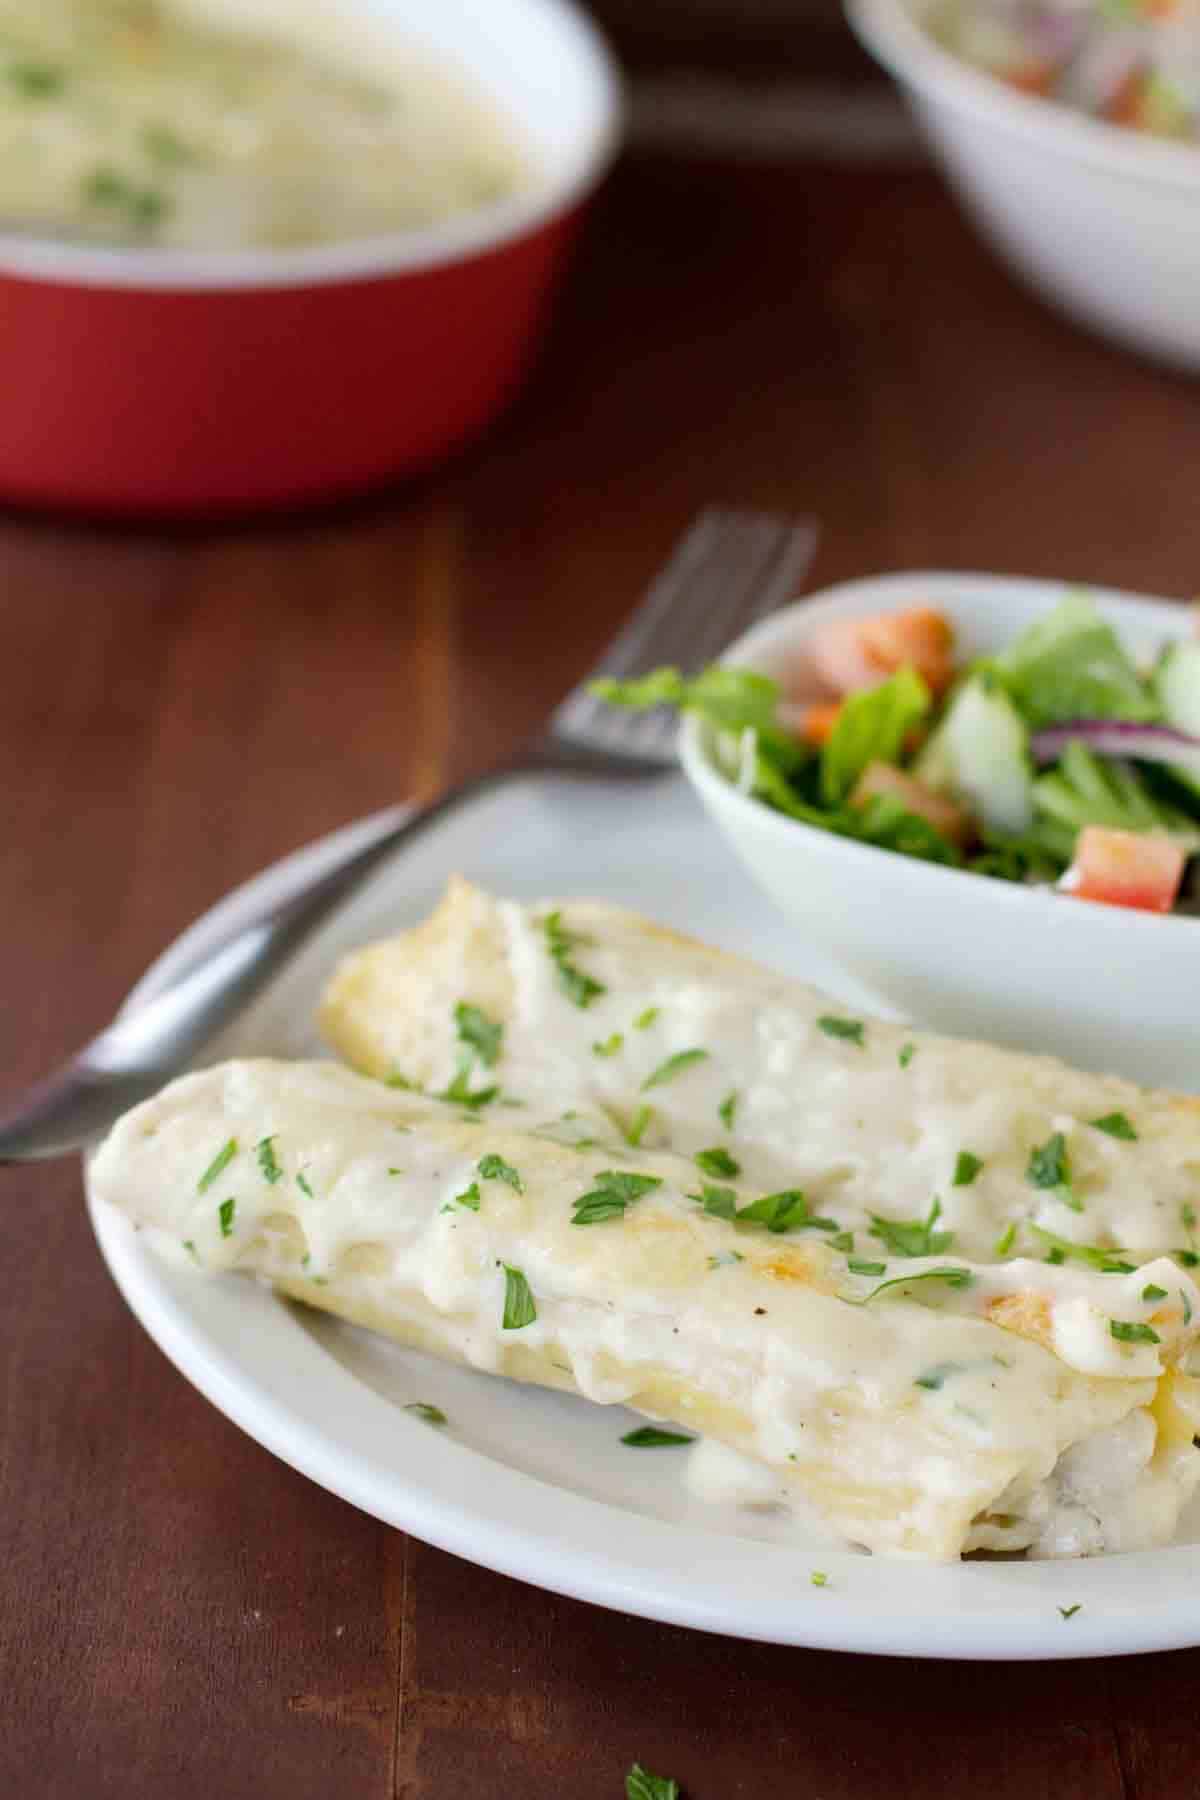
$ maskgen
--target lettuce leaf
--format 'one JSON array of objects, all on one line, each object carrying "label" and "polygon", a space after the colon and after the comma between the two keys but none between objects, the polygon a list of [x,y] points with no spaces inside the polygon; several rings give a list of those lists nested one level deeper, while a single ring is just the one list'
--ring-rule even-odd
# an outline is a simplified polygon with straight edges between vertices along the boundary
[{"label": "lettuce leaf", "polygon": [[1054,771],[1038,778],[1033,785],[1038,824],[1058,826],[1072,835],[1090,824],[1123,831],[1165,833],[1190,852],[1200,851],[1200,824],[1152,792],[1143,777],[1124,763],[1099,757],[1079,741],[1069,743]]},{"label": "lettuce leaf", "polygon": [[907,736],[929,713],[933,699],[926,684],[913,668],[907,666],[878,686],[851,695],[844,701],[836,724],[821,754],[821,797],[831,808],[845,801],[862,773],[872,761],[898,764]]},{"label": "lettuce leaf", "polygon": [[991,664],[1033,730],[1049,724],[1087,718],[1107,718],[1148,721],[1159,717],[1159,708],[1139,678],[1136,668],[1117,637],[1085,593],[1068,593],[1054,610],[1031,625]]},{"label": "lettuce leaf", "polygon": [[717,729],[739,734],[751,728],[782,770],[796,769],[810,756],[806,748],[776,726],[779,686],[768,677],[750,669],[714,664],[693,678],[684,677],[677,668],[665,667],[626,682],[604,677],[590,683],[590,691],[610,704],[641,711],[664,705],[698,714]]}]

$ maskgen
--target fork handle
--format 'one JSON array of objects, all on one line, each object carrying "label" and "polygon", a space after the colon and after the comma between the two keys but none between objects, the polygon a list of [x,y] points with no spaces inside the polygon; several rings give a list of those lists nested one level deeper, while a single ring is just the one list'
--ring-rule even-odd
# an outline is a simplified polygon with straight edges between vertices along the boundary
[{"label": "fork handle", "polygon": [[521,776],[534,773],[618,778],[628,772],[666,772],[661,764],[638,764],[542,739],[508,761],[452,789],[429,806],[384,831],[317,878],[303,881],[275,905],[263,909],[184,962],[163,991],[121,1015],[64,1066],[0,1114],[0,1164],[58,1156],[84,1148],[91,1139],[106,1132],[121,1114],[171,1077],[253,998],[351,893],[392,855],[469,802]]}]

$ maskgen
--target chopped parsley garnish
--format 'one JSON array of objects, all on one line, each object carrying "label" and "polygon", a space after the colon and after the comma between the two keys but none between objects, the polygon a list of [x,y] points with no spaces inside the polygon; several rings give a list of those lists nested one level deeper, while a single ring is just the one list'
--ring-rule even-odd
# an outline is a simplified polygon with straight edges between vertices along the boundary
[{"label": "chopped parsley garnish", "polygon": [[1114,1318],[1109,1321],[1110,1334],[1117,1341],[1128,1343],[1138,1343],[1157,1344],[1161,1342],[1160,1336],[1150,1325],[1140,1322],[1121,1321]]},{"label": "chopped parsley garnish", "polygon": [[870,1301],[889,1289],[907,1286],[917,1282],[934,1281],[944,1282],[954,1289],[964,1289],[972,1284],[973,1278],[971,1271],[965,1268],[951,1266],[924,1271],[910,1275],[896,1277],[883,1282],[865,1298]]},{"label": "chopped parsley garnish", "polygon": [[195,1261],[199,1262],[199,1256],[194,1241],[190,1239],[183,1241],[184,1247]]},{"label": "chopped parsley garnish", "polygon": [[1185,1229],[1190,1233],[1194,1231],[1197,1221],[1197,1217],[1194,1207],[1189,1203],[1185,1203],[1181,1208],[1181,1221]]},{"label": "chopped parsley garnish", "polygon": [[915,1379],[914,1386],[931,1391],[940,1391],[947,1379],[964,1371],[965,1365],[952,1361],[947,1361],[932,1366]]},{"label": "chopped parsley garnish", "polygon": [[984,1166],[983,1160],[968,1150],[960,1150],[957,1155],[953,1178],[953,1186],[960,1187],[971,1185]]},{"label": "chopped parsley garnish", "polygon": [[478,1173],[484,1180],[498,1180],[508,1185],[518,1193],[524,1193],[522,1180],[517,1170],[496,1153],[488,1153],[481,1158],[477,1166]]},{"label": "chopped parsley garnish", "polygon": [[1031,1150],[1026,1170],[1026,1181],[1039,1190],[1053,1190],[1058,1199],[1075,1211],[1083,1211],[1082,1204],[1071,1190],[1071,1172],[1064,1134],[1060,1131],[1052,1134],[1046,1143]]},{"label": "chopped parsley garnish", "polygon": [[620,1441],[627,1446],[636,1448],[681,1446],[689,1444],[695,1441],[692,1436],[647,1425],[633,1430],[623,1435]]},{"label": "chopped parsley garnish", "polygon": [[729,1093],[718,1107],[718,1115],[728,1131],[733,1131],[736,1111],[739,1103],[739,1096],[736,1090]]},{"label": "chopped parsley garnish", "polygon": [[496,1084],[472,1091],[471,1080],[476,1064],[476,1053],[468,1047],[460,1054],[457,1072],[447,1088],[437,1097],[447,1102],[457,1104],[471,1110],[480,1109],[494,1100],[500,1091]]},{"label": "chopped parsley garnish", "polygon": [[795,1229],[814,1229],[824,1231],[836,1231],[836,1222],[813,1214],[809,1211],[805,1195],[801,1190],[784,1190],[763,1197],[740,1209],[736,1216],[739,1223],[763,1224],[769,1232],[782,1233]]},{"label": "chopped parsley garnish", "polygon": [[633,1147],[638,1147],[653,1116],[653,1109],[647,1105],[640,1105],[622,1131],[626,1142]]},{"label": "chopped parsley garnish", "polygon": [[1194,1268],[1200,1265],[1200,1254],[1189,1249],[1181,1249],[1171,1252],[1172,1256],[1185,1268]]},{"label": "chopped parsley garnish", "polygon": [[220,1203],[218,1210],[219,1227],[222,1238],[227,1238],[232,1235],[236,1206],[236,1199],[232,1197]]},{"label": "chopped parsley garnish", "polygon": [[639,1763],[634,1763],[625,1779],[625,1790],[626,1800],[679,1800],[679,1787],[675,1780],[654,1775],[648,1771]]},{"label": "chopped parsley garnish", "polygon": [[694,1160],[703,1173],[714,1177],[735,1178],[741,1173],[741,1166],[724,1147],[713,1147],[696,1153]]},{"label": "chopped parsley garnish", "polygon": [[181,165],[195,160],[192,152],[179,136],[167,125],[161,122],[152,122],[145,125],[141,133],[142,143],[147,154],[154,160],[166,165]]},{"label": "chopped parsley garnish", "polygon": [[1191,1324],[1193,1315],[1193,1310],[1186,1292],[1183,1289],[1179,1290],[1183,1311],[1183,1321],[1185,1328]]},{"label": "chopped parsley garnish", "polygon": [[669,1057],[654,1070],[642,1083],[642,1090],[647,1091],[671,1081],[688,1068],[708,1058],[708,1053],[705,1049],[695,1048],[678,1052]]},{"label": "chopped parsley garnish", "polygon": [[1154,1302],[1167,1298],[1167,1290],[1155,1284],[1151,1283],[1146,1285],[1142,1291],[1142,1300],[1148,1302]]},{"label": "chopped parsley garnish", "polygon": [[592,1225],[623,1217],[627,1207],[663,1183],[659,1177],[616,1171],[603,1171],[595,1177],[596,1186],[574,1202],[572,1225]]},{"label": "chopped parsley garnish", "polygon": [[942,1212],[940,1201],[936,1197],[924,1221],[894,1221],[872,1214],[871,1235],[882,1241],[891,1255],[899,1257],[920,1257],[940,1255],[948,1249],[953,1239],[953,1232],[935,1232],[933,1228]]},{"label": "chopped parsley garnish", "polygon": [[502,1264],[505,1274],[505,1292],[501,1327],[505,1330],[517,1330],[525,1328],[536,1320],[537,1314],[533,1295],[524,1273],[519,1269],[507,1264]]},{"label": "chopped parsley garnish", "polygon": [[592,1047],[593,1054],[603,1058],[611,1057],[620,1051],[624,1042],[623,1033],[615,1032],[605,1040],[593,1042]]},{"label": "chopped parsley garnish", "polygon": [[578,968],[571,959],[570,951],[587,940],[570,931],[563,925],[561,911],[555,910],[542,922],[548,951],[555,964],[559,985],[570,1001],[581,1009],[586,1009],[594,1000],[607,992],[606,987]]},{"label": "chopped parsley garnish", "polygon": [[414,1414],[428,1424],[435,1427],[444,1427],[448,1422],[446,1414],[438,1407],[429,1403],[420,1402],[406,1404],[403,1409]]},{"label": "chopped parsley garnish", "polygon": [[660,1008],[656,1006],[650,1006],[642,1011],[634,1020],[634,1029],[641,1031],[647,1029],[654,1024],[660,1015]]},{"label": "chopped parsley garnish", "polygon": [[1138,1134],[1125,1112],[1115,1111],[1090,1121],[1092,1128],[1103,1132],[1116,1139],[1124,1141],[1137,1141]]},{"label": "chopped parsley garnish", "polygon": [[1012,1248],[1017,1236],[1018,1227],[1016,1222],[1010,1222],[993,1247],[993,1255],[998,1259],[1005,1257]]},{"label": "chopped parsley garnish", "polygon": [[490,1067],[495,1065],[500,1055],[504,1029],[503,1024],[492,1020],[479,1008],[472,1004],[461,1002],[454,1007],[454,1018],[458,1039],[475,1051],[483,1065]]},{"label": "chopped parsley garnish", "polygon": [[419,1087],[400,1071],[395,1069],[384,1078],[384,1086],[403,1091],[420,1092]]},{"label": "chopped parsley garnish", "polygon": [[731,1250],[708,1256],[707,1260],[709,1269],[731,1266],[745,1260],[741,1253]]},{"label": "chopped parsley garnish", "polygon": [[309,1198],[313,1198],[313,1190],[304,1172],[298,1171],[296,1177],[297,1184],[303,1193]]},{"label": "chopped parsley garnish", "polygon": [[481,1199],[479,1187],[477,1182],[473,1182],[454,1197],[450,1207],[459,1206],[475,1212],[480,1212]]},{"label": "chopped parsley garnish", "polygon": [[901,1069],[907,1069],[915,1054],[916,1046],[911,1041],[902,1046],[898,1053],[898,1064]]},{"label": "chopped parsley garnish", "polygon": [[256,1153],[260,1169],[267,1183],[273,1185],[282,1178],[283,1171],[279,1164],[274,1151],[275,1135],[263,1138],[256,1146]]},{"label": "chopped parsley garnish", "polygon": [[130,225],[140,230],[149,230],[159,223],[168,210],[169,204],[166,194],[160,189],[131,180],[109,165],[100,165],[95,168],[83,183],[83,199],[90,205],[112,209],[124,213]]},{"label": "chopped parsley garnish", "polygon": [[1031,1223],[1028,1228],[1056,1255],[1055,1260],[1060,1263],[1068,1259],[1082,1261],[1100,1273],[1132,1273],[1136,1265],[1126,1259],[1125,1252],[1118,1248],[1108,1249],[1098,1246],[1082,1245],[1061,1237],[1042,1227]]},{"label": "chopped parsley garnish", "polygon": [[24,97],[34,99],[52,98],[61,93],[65,85],[65,75],[63,70],[49,63],[31,60],[23,60],[10,64],[6,72],[8,81]]},{"label": "chopped parsley garnish", "polygon": [[1082,1603],[1077,1603],[1068,1607],[1059,1606],[1057,1609],[1064,1621],[1068,1620],[1081,1610]]},{"label": "chopped parsley garnish", "polygon": [[830,1237],[828,1241],[831,1248],[845,1254],[854,1250],[854,1234],[850,1231],[840,1231]]},{"label": "chopped parsley garnish", "polygon": [[817,1570],[813,1570],[810,1574],[810,1583],[813,1587],[820,1588],[825,1588],[828,1584],[829,1577],[825,1571]]},{"label": "chopped parsley garnish", "polygon": [[214,1183],[238,1153],[239,1145],[236,1137],[231,1137],[217,1152],[199,1179],[196,1190],[202,1194]]},{"label": "chopped parsley garnish", "polygon": [[862,1021],[827,1015],[821,1015],[816,1022],[818,1029],[829,1037],[854,1043],[861,1048],[865,1048],[865,1025]]},{"label": "chopped parsley garnish", "polygon": [[705,1213],[733,1222],[737,1215],[737,1195],[733,1189],[703,1183],[700,1195],[696,1196],[701,1202]]},{"label": "chopped parsley garnish", "polygon": [[847,1265],[849,1270],[853,1273],[864,1276],[877,1276],[886,1273],[887,1262],[850,1258]]}]

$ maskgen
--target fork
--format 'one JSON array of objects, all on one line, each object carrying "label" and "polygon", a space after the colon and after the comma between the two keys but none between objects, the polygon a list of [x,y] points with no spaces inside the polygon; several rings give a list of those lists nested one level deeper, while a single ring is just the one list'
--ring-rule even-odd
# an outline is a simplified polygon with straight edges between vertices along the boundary
[{"label": "fork", "polygon": [[675,719],[666,708],[635,714],[608,707],[591,692],[590,683],[601,676],[629,678],[666,664],[690,675],[714,659],[731,639],[795,594],[812,561],[817,536],[813,523],[751,512],[708,510],[697,518],[646,595],[589,675],[569,693],[537,734],[506,761],[448,792],[426,808],[387,827],[322,874],[301,880],[280,900],[182,964],[167,989],[122,1013],[67,1064],[0,1115],[0,1163],[33,1160],[78,1151],[184,1066],[291,959],[324,921],[389,858],[462,806],[503,784],[526,775],[642,779],[665,775],[674,764]]}]

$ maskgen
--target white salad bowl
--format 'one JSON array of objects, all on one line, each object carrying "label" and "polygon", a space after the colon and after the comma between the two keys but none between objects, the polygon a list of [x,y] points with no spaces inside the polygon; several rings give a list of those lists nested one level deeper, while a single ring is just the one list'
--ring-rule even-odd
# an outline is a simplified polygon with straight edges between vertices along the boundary
[{"label": "white salad bowl", "polygon": [[[1200,1091],[1200,917],[1141,913],[938,865],[840,837],[778,813],[739,789],[713,762],[711,728],[689,715],[681,728],[682,765],[706,808],[758,883],[813,945],[843,966],[878,1007],[948,1031],[1056,1054],[1080,1065],[1186,1091]],[[953,620],[961,658],[996,651],[1062,599],[1061,583],[970,574],[912,572],[845,583],[778,612],[733,644],[722,660],[770,674],[791,694],[806,697],[806,647],[828,619],[932,604]],[[1091,589],[1089,595],[1139,661],[1150,656],[1168,639],[1188,635],[1189,618],[1184,608],[1115,591]]]},{"label": "white salad bowl", "polygon": [[1046,299],[1086,324],[1147,353],[1198,369],[1200,362],[1200,147],[1160,140],[1089,117],[1052,100],[1023,94],[941,48],[919,23],[923,0],[847,0],[849,18],[865,44],[901,84],[916,117],[979,228],[1013,267]]}]

